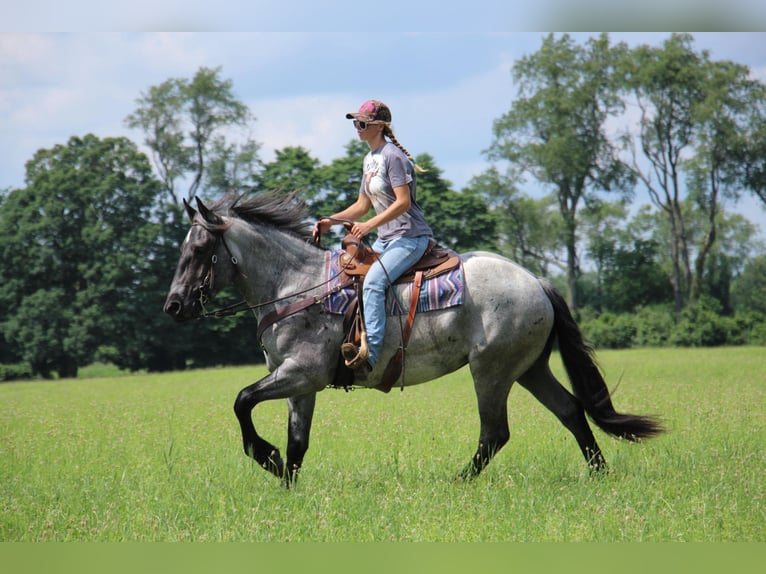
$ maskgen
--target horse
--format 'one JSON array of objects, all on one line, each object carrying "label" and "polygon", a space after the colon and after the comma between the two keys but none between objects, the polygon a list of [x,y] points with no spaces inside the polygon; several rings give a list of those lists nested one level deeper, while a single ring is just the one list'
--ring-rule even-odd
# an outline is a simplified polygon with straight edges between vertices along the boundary
[{"label": "horse", "polygon": [[[325,265],[328,248],[314,243],[306,205],[296,193],[262,192],[246,196],[229,193],[208,206],[196,197],[196,208],[184,201],[190,225],[163,309],[178,323],[227,311],[207,312],[206,306],[222,288],[233,287],[242,295],[244,308],[254,312],[269,374],[238,392],[233,410],[241,428],[244,453],[289,487],[296,481],[308,449],[317,393],[333,386],[333,382],[350,371],[338,358],[344,335],[343,316],[327,313],[320,303],[330,290]],[[476,393],[480,426],[477,450],[457,476],[466,480],[477,477],[510,438],[506,403],[512,386],[516,381],[556,416],[575,439],[590,471],[607,471],[606,461],[589,425],[587,417],[608,434],[635,442],[664,432],[657,416],[617,413],[592,349],[586,342],[563,296],[551,283],[499,254],[476,251],[459,254],[464,278],[464,298],[459,306],[417,314],[406,348],[407,366],[400,388],[428,382],[468,365]],[[285,462],[278,449],[258,434],[253,422],[253,410],[259,403],[286,398],[289,413]],[[389,319],[379,362],[367,373],[356,377],[352,388],[373,388],[380,384],[385,365],[402,344],[396,321]],[[552,373],[548,362],[555,347],[559,352],[574,394],[565,388]],[[297,304],[289,314],[278,312]]]}]

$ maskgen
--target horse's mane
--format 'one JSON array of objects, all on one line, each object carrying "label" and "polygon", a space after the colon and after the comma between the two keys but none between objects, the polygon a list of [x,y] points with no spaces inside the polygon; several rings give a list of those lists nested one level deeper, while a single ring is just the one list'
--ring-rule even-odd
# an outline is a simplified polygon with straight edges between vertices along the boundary
[{"label": "horse's mane", "polygon": [[235,216],[249,223],[266,224],[305,240],[312,240],[312,227],[308,219],[308,209],[306,203],[300,198],[296,192],[266,191],[253,194],[246,198],[244,194],[229,193],[211,205],[211,210],[221,215]]}]

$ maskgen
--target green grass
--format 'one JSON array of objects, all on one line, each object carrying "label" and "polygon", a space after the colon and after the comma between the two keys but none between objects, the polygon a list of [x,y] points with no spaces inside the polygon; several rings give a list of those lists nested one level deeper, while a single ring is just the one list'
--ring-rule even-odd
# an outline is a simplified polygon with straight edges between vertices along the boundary
[{"label": "green grass", "polygon": [[[310,448],[298,486],[290,492],[242,454],[239,429],[231,407],[238,390],[262,376],[262,367],[225,368],[158,375],[123,376],[0,385],[0,541],[517,541],[766,541],[764,379],[766,361],[763,347],[714,349],[609,351],[598,354],[610,386],[620,379],[614,398],[618,410],[661,414],[670,431],[663,437],[635,445],[595,432],[612,470],[608,476],[590,476],[572,436],[519,386],[513,388],[509,402],[511,440],[480,478],[466,483],[452,479],[472,455],[479,432],[475,400],[467,369],[429,384],[384,395],[374,391],[325,391],[319,395]],[[284,451],[287,411],[284,401],[259,405],[253,413],[257,429]]]}]

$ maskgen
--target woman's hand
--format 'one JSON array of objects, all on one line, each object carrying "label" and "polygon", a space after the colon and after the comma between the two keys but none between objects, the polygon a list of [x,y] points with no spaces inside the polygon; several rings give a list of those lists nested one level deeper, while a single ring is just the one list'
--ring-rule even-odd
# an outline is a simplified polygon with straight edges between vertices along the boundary
[{"label": "woman's hand", "polygon": [[326,233],[332,227],[333,223],[330,219],[324,218],[316,222],[312,231],[312,235],[316,243],[320,240],[322,234]]},{"label": "woman's hand", "polygon": [[371,232],[375,227],[368,222],[357,222],[350,228],[350,233],[354,236],[360,239]]}]

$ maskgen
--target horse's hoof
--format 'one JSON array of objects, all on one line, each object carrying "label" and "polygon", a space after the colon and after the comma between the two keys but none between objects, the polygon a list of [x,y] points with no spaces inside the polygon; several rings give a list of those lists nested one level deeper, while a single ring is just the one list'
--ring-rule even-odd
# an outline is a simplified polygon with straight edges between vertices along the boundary
[{"label": "horse's hoof", "polygon": [[467,482],[473,480],[480,474],[472,464],[469,464],[453,478],[455,482]]}]

